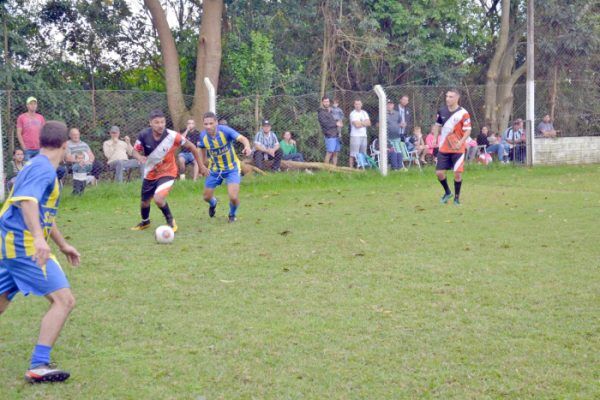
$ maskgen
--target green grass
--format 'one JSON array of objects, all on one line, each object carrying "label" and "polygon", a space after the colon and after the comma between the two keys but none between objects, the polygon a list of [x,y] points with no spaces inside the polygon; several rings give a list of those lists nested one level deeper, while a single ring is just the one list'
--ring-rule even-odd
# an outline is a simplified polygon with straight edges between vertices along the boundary
[{"label": "green grass", "polygon": [[[238,224],[226,223],[227,203],[224,189],[218,191],[220,203],[216,220],[208,220],[199,183],[178,182],[169,200],[180,229],[173,245],[155,245],[152,231],[132,232],[128,228],[138,222],[139,183],[97,186],[76,199],[65,193],[58,224],[83,255],[82,267],[73,269],[61,258],[79,302],[53,351],[53,358],[74,375],[66,384],[29,386],[22,379],[46,304],[44,299],[18,297],[0,320],[0,399],[389,399],[412,398],[467,399],[551,399],[600,397],[600,185],[600,166],[525,169],[472,167],[466,173],[461,207],[439,205],[441,190],[430,169],[381,177],[372,172],[358,175],[298,174],[246,178],[242,186]],[[164,221],[153,207],[154,227]]]}]

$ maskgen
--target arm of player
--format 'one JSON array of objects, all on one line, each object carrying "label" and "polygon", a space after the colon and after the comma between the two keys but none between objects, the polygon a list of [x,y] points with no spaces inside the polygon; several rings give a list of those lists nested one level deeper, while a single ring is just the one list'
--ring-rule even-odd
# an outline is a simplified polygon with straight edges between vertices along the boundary
[{"label": "arm of player", "polygon": [[463,137],[453,146],[455,150],[456,150],[460,149],[470,136],[471,130],[471,128],[465,128],[467,129],[463,129]]},{"label": "arm of player", "polygon": [[80,263],[80,253],[71,245],[66,241],[59,229],[54,221],[50,232],[50,236],[59,248],[61,252],[65,255],[70,264],[77,267]]},{"label": "arm of player", "polygon": [[21,200],[20,206],[24,221],[29,231],[33,237],[33,243],[35,251],[33,258],[37,265],[41,267],[45,266],[50,254],[50,248],[43,235],[43,231],[40,222],[38,201],[30,200]]},{"label": "arm of player", "polygon": [[433,142],[433,148],[435,148],[439,147],[438,141],[438,137],[440,132],[440,128],[442,126],[437,123],[433,125],[432,129],[434,137]]},{"label": "arm of player", "polygon": [[245,136],[241,135],[237,136],[236,140],[244,145],[244,148],[242,152],[245,156],[249,156],[252,154],[252,150],[250,144],[248,140]]},{"label": "arm of player", "polygon": [[146,157],[140,154],[134,147],[132,151],[132,155],[139,163],[144,164],[146,163]]}]

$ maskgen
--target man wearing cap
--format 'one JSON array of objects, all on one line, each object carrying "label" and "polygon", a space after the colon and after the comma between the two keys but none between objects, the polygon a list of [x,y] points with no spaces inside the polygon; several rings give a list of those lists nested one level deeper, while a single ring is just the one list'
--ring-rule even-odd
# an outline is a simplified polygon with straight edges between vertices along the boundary
[{"label": "man wearing cap", "polygon": [[269,121],[265,119],[262,123],[262,127],[256,135],[255,134],[254,143],[255,150],[253,156],[255,166],[262,170],[264,167],[264,159],[274,160],[271,169],[274,171],[279,171],[282,155],[279,143],[275,133],[271,131],[271,125]]},{"label": "man wearing cap", "polygon": [[[135,159],[129,159],[133,152],[133,148],[131,144],[129,136],[125,136],[124,140],[120,140],[120,129],[117,125],[110,128],[110,139],[105,141],[103,144],[103,152],[106,158],[109,169],[115,171],[115,182],[123,182],[123,172],[130,169],[141,168],[142,165]],[[141,172],[143,174],[142,169]]]},{"label": "man wearing cap", "polygon": [[25,153],[25,160],[28,160],[38,154],[40,149],[40,135],[41,129],[45,122],[44,116],[36,112],[38,103],[36,97],[28,97],[26,101],[27,111],[19,116],[17,119],[17,138],[21,147]]}]

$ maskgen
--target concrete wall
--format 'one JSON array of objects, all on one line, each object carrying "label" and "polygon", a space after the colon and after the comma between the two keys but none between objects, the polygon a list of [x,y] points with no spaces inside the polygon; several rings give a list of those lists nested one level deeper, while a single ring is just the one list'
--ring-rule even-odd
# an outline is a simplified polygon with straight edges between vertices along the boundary
[{"label": "concrete wall", "polygon": [[584,137],[560,137],[552,139],[550,138],[535,138],[535,165],[541,165],[572,164],[579,164],[600,163],[600,136],[586,136]]}]

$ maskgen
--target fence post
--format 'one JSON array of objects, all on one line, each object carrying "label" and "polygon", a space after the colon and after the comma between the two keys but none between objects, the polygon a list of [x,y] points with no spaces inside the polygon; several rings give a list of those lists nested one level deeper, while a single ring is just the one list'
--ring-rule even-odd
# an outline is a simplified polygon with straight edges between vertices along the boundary
[{"label": "fence post", "polygon": [[1,185],[0,192],[0,202],[4,202],[5,198],[5,175],[4,164],[5,166],[4,157],[4,150],[3,146],[4,142],[4,134],[2,118],[2,108],[3,100],[2,102],[4,92],[0,90],[0,187]]},{"label": "fence post", "polygon": [[379,101],[379,168],[383,176],[387,176],[388,172],[388,159],[387,136],[387,110],[386,108],[387,98],[386,94],[381,85],[375,85],[374,90],[378,97]]}]

